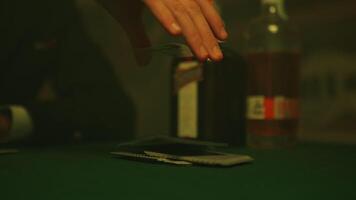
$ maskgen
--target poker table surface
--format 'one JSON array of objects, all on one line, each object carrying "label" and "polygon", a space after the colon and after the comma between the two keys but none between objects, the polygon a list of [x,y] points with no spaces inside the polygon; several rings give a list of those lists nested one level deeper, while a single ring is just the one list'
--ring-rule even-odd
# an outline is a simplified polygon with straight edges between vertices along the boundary
[{"label": "poker table surface", "polygon": [[299,145],[291,149],[257,150],[245,148],[230,148],[225,151],[252,155],[255,160],[252,164],[223,168],[196,166],[176,166],[164,164],[145,163],[114,158],[108,153],[116,148],[114,143],[91,143],[48,147],[44,148],[34,147],[20,148],[18,154],[0,155],[0,199],[45,199],[49,200],[62,199],[72,200],[85,199],[223,199],[286,199],[291,200],[296,199],[356,199],[356,146],[352,145],[322,144],[311,143]]}]

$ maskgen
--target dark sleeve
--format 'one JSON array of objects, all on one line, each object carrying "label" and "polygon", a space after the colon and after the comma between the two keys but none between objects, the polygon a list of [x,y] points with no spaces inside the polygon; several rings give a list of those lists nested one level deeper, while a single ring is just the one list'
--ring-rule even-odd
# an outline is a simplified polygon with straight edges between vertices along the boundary
[{"label": "dark sleeve", "polygon": [[79,23],[73,23],[59,40],[58,45],[59,50],[57,63],[47,78],[51,83],[56,92],[57,97],[55,100],[44,102],[33,101],[26,105],[34,122],[34,132],[32,140],[38,142],[61,142],[70,140],[79,132],[83,140],[113,139],[128,139],[133,135],[135,124],[135,111],[132,101],[120,85],[116,77],[113,69],[97,47],[89,40]]}]

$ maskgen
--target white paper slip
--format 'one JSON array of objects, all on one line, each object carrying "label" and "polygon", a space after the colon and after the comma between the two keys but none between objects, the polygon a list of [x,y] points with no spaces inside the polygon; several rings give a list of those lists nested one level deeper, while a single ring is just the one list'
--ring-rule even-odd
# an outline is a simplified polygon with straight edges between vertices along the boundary
[{"label": "white paper slip", "polygon": [[126,152],[111,152],[112,155],[121,156],[125,157],[134,158],[140,160],[149,160],[166,163],[168,164],[181,165],[192,165],[192,163],[186,161],[176,160],[171,160],[167,158],[151,156],[147,155],[134,153]]},{"label": "white paper slip", "polygon": [[253,160],[254,159],[247,155],[230,154],[218,152],[211,152],[211,155],[199,155],[185,156],[181,156],[149,151],[145,151],[145,155],[146,154],[150,156],[160,157],[170,159],[185,161],[197,164],[206,165],[225,166],[231,166],[246,163],[252,162]]}]

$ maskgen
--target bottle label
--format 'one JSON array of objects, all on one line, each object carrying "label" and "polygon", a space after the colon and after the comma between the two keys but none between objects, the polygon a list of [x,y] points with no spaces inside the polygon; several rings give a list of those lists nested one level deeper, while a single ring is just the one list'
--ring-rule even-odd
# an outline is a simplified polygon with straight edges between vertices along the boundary
[{"label": "bottle label", "polygon": [[174,93],[178,93],[180,89],[181,89],[191,83],[201,81],[203,78],[203,72],[201,64],[197,61],[188,61],[180,63],[175,72],[174,79]]},{"label": "bottle label", "polygon": [[294,119],[298,119],[299,115],[299,103],[298,99],[294,98],[290,98],[282,96],[269,97],[261,96],[247,96],[247,119],[252,120],[279,120]]},{"label": "bottle label", "polygon": [[198,97],[199,99],[198,90],[198,81],[202,80],[203,76],[201,64],[196,61],[187,61],[179,64],[176,70],[174,78],[174,91],[177,96],[177,102],[178,100],[177,109],[177,131],[178,137],[187,138],[198,138]]}]

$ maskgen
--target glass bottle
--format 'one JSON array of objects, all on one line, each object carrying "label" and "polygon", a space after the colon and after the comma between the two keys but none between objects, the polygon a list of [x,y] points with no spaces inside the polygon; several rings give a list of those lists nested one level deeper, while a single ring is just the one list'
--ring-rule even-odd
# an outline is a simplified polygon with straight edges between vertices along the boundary
[{"label": "glass bottle", "polygon": [[250,147],[263,148],[272,148],[293,146],[296,142],[296,137],[298,129],[299,109],[299,74],[300,48],[299,35],[297,30],[289,21],[284,8],[284,0],[261,0],[262,8],[262,15],[251,22],[246,34],[247,48],[245,52],[245,57],[248,64],[247,71],[246,129],[247,135],[247,143]]}]

